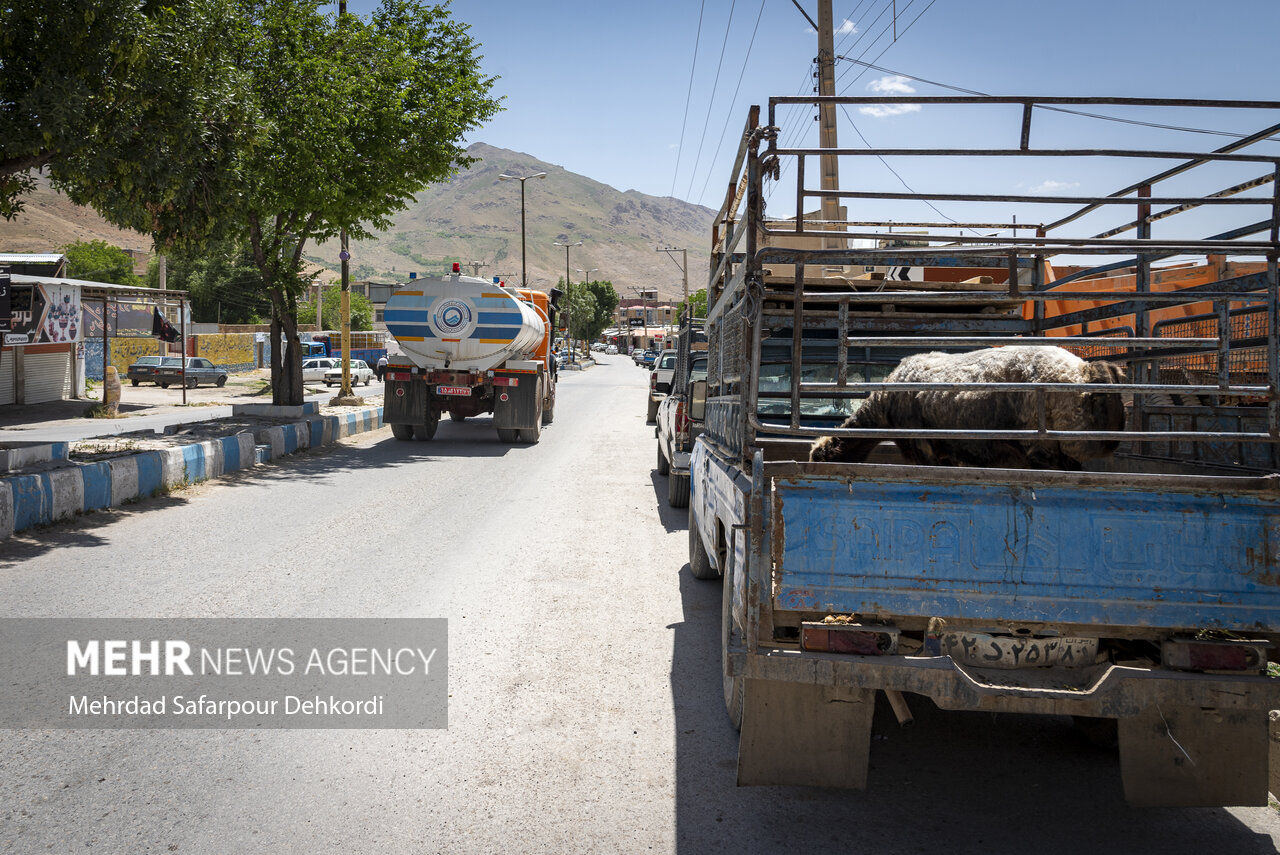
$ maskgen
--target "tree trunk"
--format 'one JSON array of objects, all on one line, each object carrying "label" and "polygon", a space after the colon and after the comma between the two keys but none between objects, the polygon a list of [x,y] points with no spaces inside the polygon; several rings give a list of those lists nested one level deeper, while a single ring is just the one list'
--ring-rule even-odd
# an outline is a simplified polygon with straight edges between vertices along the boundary
[{"label": "tree trunk", "polygon": [[[272,311],[271,334],[273,343],[271,373],[273,404],[294,406],[303,404],[305,394],[301,369],[301,352],[296,316],[291,316],[286,308],[288,301],[286,296],[279,288],[271,288]],[[283,336],[284,348],[278,346]]]}]

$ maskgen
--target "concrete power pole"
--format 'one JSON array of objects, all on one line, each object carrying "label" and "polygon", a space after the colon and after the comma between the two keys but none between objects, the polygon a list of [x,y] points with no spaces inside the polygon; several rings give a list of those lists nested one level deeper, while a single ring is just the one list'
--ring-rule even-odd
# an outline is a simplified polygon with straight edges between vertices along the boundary
[{"label": "concrete power pole", "polygon": [[[818,54],[819,96],[835,96],[835,63],[832,6],[832,0],[818,0]],[[820,138],[820,149],[837,149],[836,104],[822,103],[819,108]],[[833,154],[820,156],[821,176],[821,189],[828,191],[837,190],[839,184],[838,157]],[[835,197],[821,199],[821,219],[828,221],[839,219],[839,203]],[[824,240],[824,248],[847,248],[847,243],[843,239],[828,238]],[[803,210],[797,214],[803,216]]]}]

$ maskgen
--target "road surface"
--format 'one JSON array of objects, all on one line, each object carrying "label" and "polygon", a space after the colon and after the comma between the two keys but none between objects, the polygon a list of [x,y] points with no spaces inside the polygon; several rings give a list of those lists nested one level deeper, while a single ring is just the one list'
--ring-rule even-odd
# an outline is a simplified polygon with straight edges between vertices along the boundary
[{"label": "road surface", "polygon": [[719,684],[719,587],[688,576],[685,516],[665,506],[665,480],[655,475],[653,429],[645,425],[646,375],[622,355],[584,372],[563,372],[555,420],[536,447],[499,445],[489,419],[442,423],[432,443],[397,443],[386,429],[169,496],[29,534],[0,545],[0,617],[441,617],[449,619],[450,697],[448,730],[374,731],[0,731],[0,852],[23,852],[740,853],[810,852],[853,853],[1260,853],[1276,851],[1280,822],[1273,809],[1131,810],[1122,805],[1116,756],[1083,743],[1065,720],[940,712],[911,697],[917,724],[900,730],[887,709],[878,710],[868,792],[734,787],[736,735],[726,722]]}]

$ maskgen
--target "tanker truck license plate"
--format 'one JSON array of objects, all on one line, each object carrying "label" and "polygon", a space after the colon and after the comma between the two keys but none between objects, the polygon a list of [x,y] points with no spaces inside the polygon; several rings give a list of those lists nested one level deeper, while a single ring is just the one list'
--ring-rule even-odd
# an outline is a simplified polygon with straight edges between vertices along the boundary
[{"label": "tanker truck license plate", "polygon": [[472,395],[470,387],[445,386],[441,385],[436,387],[436,393],[440,395],[465,396]]}]

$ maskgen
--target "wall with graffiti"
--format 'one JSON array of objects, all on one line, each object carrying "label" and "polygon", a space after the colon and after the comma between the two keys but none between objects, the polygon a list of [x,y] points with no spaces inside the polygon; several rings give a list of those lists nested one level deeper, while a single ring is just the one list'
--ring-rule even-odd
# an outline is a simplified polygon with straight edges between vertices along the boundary
[{"label": "wall with graffiti", "polygon": [[255,350],[255,336],[251,333],[246,334],[204,334],[193,336],[194,342],[193,355],[201,356],[209,359],[217,365],[222,366],[233,372],[248,370],[254,368]]}]

